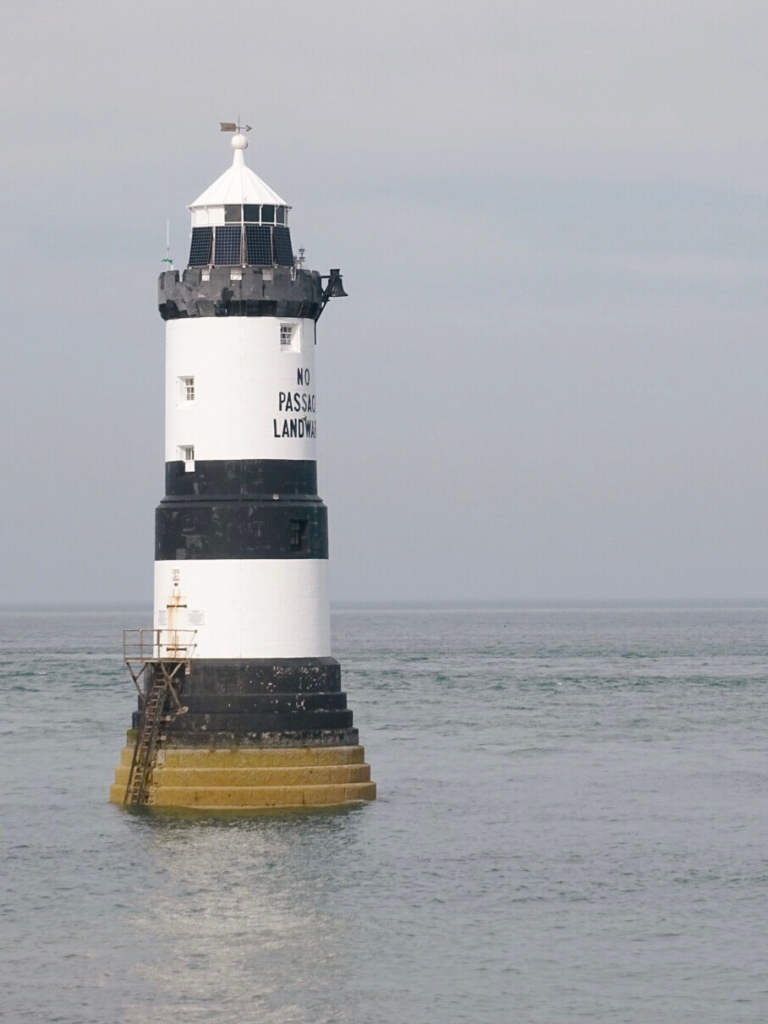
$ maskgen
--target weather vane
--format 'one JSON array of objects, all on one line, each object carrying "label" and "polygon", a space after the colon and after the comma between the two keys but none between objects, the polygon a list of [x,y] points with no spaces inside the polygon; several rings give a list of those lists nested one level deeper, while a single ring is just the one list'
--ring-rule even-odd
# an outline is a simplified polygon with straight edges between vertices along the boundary
[{"label": "weather vane", "polygon": [[251,125],[243,125],[233,122],[220,122],[220,132],[247,132],[252,130]]}]

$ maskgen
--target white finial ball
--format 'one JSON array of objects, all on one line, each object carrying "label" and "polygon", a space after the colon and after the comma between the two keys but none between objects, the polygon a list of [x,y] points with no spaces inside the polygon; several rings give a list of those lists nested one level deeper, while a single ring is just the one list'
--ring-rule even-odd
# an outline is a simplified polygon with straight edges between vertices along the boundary
[{"label": "white finial ball", "polygon": [[243,134],[239,132],[232,137],[231,144],[234,150],[245,150],[249,144],[247,138]]}]

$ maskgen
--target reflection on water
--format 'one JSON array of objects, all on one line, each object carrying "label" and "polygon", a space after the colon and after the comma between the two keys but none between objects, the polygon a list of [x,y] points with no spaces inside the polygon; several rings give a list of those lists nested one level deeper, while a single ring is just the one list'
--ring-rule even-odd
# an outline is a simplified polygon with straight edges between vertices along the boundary
[{"label": "reflection on water", "polygon": [[[358,916],[346,897],[345,864],[360,855],[358,821],[365,808],[334,811],[256,813],[245,819],[221,813],[199,819],[187,813],[130,815],[136,843],[144,849],[147,889],[138,892],[124,924],[135,933],[137,943],[154,954],[136,967],[136,982],[153,988],[153,1003],[165,1020],[181,1013],[187,1021],[210,1020],[213,1013],[242,1012],[244,996],[259,1021],[276,1022],[310,1019],[305,1014],[324,1013],[337,1006],[334,1019],[347,1020],[346,1014],[337,1007],[338,992],[350,990],[361,937],[358,933]],[[146,1005],[138,1005],[133,1020],[145,1020]]]}]

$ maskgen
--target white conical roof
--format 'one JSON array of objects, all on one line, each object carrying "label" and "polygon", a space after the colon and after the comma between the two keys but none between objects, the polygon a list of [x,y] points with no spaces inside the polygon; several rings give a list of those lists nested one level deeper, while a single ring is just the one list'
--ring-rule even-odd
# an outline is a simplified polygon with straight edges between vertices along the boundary
[{"label": "white conical roof", "polygon": [[245,165],[244,152],[249,143],[243,134],[238,133],[232,139],[234,154],[232,166],[223,174],[188,207],[190,210],[228,205],[253,204],[262,204],[284,206],[289,205],[250,169]]}]

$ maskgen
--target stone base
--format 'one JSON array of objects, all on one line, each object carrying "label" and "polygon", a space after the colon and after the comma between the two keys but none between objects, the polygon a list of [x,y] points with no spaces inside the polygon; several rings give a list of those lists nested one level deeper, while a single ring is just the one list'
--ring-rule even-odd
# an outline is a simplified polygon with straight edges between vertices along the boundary
[{"label": "stone base", "polygon": [[[159,750],[149,789],[147,805],[151,807],[211,810],[336,806],[348,805],[376,799],[376,784],[370,781],[370,766],[365,763],[363,746],[258,748],[240,747],[208,749],[171,746]],[[115,770],[115,781],[110,790],[110,802],[123,804],[133,753],[132,737],[129,733],[129,745],[122,749],[120,765]]]}]

